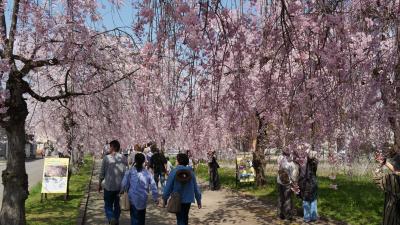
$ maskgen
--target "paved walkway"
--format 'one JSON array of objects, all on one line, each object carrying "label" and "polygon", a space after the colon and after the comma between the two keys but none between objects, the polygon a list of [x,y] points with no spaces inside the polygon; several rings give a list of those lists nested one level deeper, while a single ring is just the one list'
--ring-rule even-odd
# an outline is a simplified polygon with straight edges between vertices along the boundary
[{"label": "paved walkway", "polygon": [[[301,217],[292,222],[282,221],[277,218],[274,206],[269,206],[252,198],[246,198],[227,190],[215,191],[217,192],[207,191],[203,184],[203,208],[199,210],[193,203],[190,213],[190,225],[242,225],[291,224],[302,224]],[[90,198],[88,205],[87,218],[86,225],[98,225],[107,224],[103,210],[103,202],[102,193],[100,195],[96,190],[98,186],[98,180],[99,162],[95,162],[97,163],[94,177],[91,189]],[[175,216],[169,213],[164,209],[156,206],[150,202],[147,209],[146,220],[146,225],[172,225],[176,224]],[[121,216],[120,225],[130,225],[129,212],[123,211]],[[340,223],[325,221],[321,221],[313,224],[342,224]]]}]

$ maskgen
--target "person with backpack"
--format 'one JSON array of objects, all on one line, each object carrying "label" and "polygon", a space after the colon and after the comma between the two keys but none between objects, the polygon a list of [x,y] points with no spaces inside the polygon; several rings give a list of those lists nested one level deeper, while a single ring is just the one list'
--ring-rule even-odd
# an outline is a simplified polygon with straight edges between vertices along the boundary
[{"label": "person with backpack", "polygon": [[147,204],[148,194],[149,190],[151,190],[152,196],[154,201],[158,206],[158,191],[153,177],[149,171],[144,168],[145,156],[144,154],[136,154],[134,160],[134,166],[129,170],[125,174],[121,184],[123,192],[128,192],[130,207],[131,225],[145,225],[145,220]]},{"label": "person with backpack", "polygon": [[168,211],[176,214],[177,221],[177,225],[188,225],[190,208],[192,203],[196,201],[199,209],[203,208],[202,207],[201,200],[201,193],[197,183],[195,174],[190,167],[188,167],[189,162],[189,158],[186,154],[180,153],[177,156],[177,162],[178,164],[176,168],[172,170],[168,178],[163,194],[164,206],[168,204]]},{"label": "person with backpack", "polygon": [[303,213],[304,222],[308,223],[316,221],[318,219],[317,204],[317,192],[318,188],[316,170],[317,172],[318,161],[317,157],[317,152],[313,151],[309,151],[308,154],[306,163],[305,168],[302,169],[301,175],[299,181],[300,192],[300,196],[303,201],[303,207],[304,215]]},{"label": "person with backpack", "polygon": [[278,165],[278,174],[277,178],[278,190],[278,214],[281,219],[292,220],[293,216],[293,202],[292,198],[293,194],[298,192],[298,188],[297,183],[299,172],[299,168],[295,162],[292,159],[288,150],[284,150],[280,156],[279,156],[277,161]]}]

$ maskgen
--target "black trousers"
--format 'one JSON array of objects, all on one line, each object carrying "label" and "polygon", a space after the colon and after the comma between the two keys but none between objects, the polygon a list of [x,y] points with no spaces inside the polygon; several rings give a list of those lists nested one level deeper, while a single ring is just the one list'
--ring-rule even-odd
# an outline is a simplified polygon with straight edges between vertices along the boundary
[{"label": "black trousers", "polygon": [[279,217],[282,219],[292,219],[293,215],[293,209],[292,194],[293,196],[290,186],[286,186],[284,185],[278,184],[279,199],[278,200],[278,209]]},{"label": "black trousers", "polygon": [[176,214],[177,221],[177,225],[188,225],[189,223],[189,213],[191,205],[191,203],[182,203],[181,206],[181,210],[180,212]]}]

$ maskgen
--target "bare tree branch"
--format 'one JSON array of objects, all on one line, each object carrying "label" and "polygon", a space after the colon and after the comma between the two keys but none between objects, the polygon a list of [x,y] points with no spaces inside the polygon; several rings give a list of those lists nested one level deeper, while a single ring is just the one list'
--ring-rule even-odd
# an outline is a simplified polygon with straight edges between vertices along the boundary
[{"label": "bare tree branch", "polygon": [[46,66],[54,65],[58,65],[60,62],[57,58],[40,60],[36,60],[28,59],[24,57],[17,55],[13,55],[12,58],[16,60],[18,60],[24,63],[25,64],[21,70],[21,74],[25,75],[29,73],[32,69],[41,67]]},{"label": "bare tree branch", "polygon": [[68,90],[68,79],[70,72],[72,68],[72,67],[68,69],[65,76],[64,83],[64,89],[67,90]]},{"label": "bare tree branch", "polygon": [[30,95],[37,100],[43,102],[49,101],[54,101],[67,98],[81,96],[85,96],[97,94],[102,92],[108,89],[114,85],[127,78],[128,78],[139,70],[139,67],[131,72],[125,75],[118,79],[113,81],[107,85],[104,86],[100,89],[88,92],[70,92],[67,90],[62,94],[54,96],[42,96],[33,91],[27,82],[23,81],[24,83],[24,91]]},{"label": "bare tree branch", "polygon": [[62,107],[66,109],[70,112],[72,113],[72,110],[65,104],[59,99],[57,100]]}]

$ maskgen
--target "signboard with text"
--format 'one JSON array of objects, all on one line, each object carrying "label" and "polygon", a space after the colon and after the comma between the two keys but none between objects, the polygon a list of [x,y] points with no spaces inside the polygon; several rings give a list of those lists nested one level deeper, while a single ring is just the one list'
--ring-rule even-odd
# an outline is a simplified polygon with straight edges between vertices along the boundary
[{"label": "signboard with text", "polygon": [[41,193],[67,193],[68,175],[69,158],[45,158],[44,163],[43,179],[42,184],[42,188]]},{"label": "signboard with text", "polygon": [[253,157],[252,153],[242,152],[244,153],[237,153],[236,158],[237,178],[240,183],[244,183],[253,182],[255,181],[255,171],[253,167]]}]

